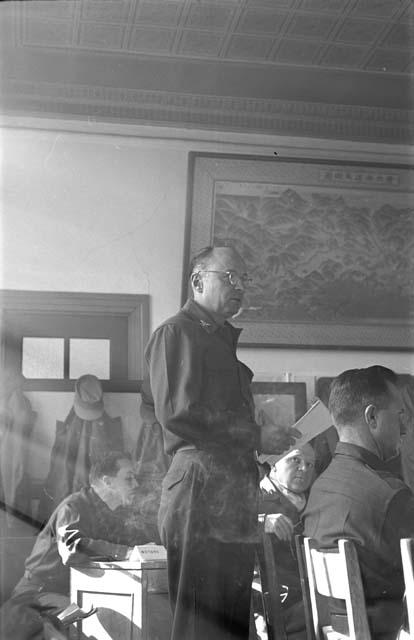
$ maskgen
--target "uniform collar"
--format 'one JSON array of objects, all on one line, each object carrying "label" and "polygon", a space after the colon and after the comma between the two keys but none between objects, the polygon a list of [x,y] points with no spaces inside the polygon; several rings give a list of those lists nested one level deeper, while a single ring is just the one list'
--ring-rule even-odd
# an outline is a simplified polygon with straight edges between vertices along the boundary
[{"label": "uniform collar", "polygon": [[207,333],[212,334],[218,331],[230,331],[234,343],[236,344],[242,329],[233,327],[229,322],[225,321],[223,325],[219,324],[215,319],[212,314],[192,299],[188,299],[183,308],[184,311],[198,321],[201,326]]},{"label": "uniform collar", "polygon": [[371,451],[363,447],[353,444],[339,441],[335,450],[335,455],[346,455],[355,458],[375,470],[382,471],[390,470],[388,464],[381,459]]}]

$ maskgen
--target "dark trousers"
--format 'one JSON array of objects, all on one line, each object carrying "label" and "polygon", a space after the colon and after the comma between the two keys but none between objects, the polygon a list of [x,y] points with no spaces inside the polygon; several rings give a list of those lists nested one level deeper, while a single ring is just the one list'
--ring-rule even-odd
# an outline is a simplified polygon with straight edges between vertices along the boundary
[{"label": "dark trousers", "polygon": [[219,521],[211,511],[222,501],[211,494],[211,480],[214,467],[208,457],[201,452],[183,452],[176,454],[164,482],[159,515],[159,524],[161,539],[167,550],[170,599],[173,611],[173,624],[171,640],[247,640],[249,633],[250,599],[254,560],[254,547],[252,543],[224,541],[217,538]]}]

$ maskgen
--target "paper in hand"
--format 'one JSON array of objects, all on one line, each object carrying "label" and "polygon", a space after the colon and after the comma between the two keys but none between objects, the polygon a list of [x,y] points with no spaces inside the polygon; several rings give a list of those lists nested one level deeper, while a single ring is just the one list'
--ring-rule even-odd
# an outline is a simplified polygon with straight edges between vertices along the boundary
[{"label": "paper in hand", "polygon": [[294,445],[293,445],[281,455],[259,455],[260,462],[267,462],[272,465],[290,451],[304,444],[329,428],[333,425],[332,417],[324,404],[318,399],[310,408],[292,427],[301,432],[301,437],[297,438]]}]

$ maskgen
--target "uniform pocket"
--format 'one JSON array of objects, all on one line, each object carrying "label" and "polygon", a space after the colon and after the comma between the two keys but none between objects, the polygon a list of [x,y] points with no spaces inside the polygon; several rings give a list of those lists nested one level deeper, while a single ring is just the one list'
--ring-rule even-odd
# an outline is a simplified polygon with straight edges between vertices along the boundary
[{"label": "uniform pocket", "polygon": [[176,486],[182,482],[187,474],[187,470],[180,470],[180,473],[176,473],[172,476],[170,477],[166,477],[164,481],[165,483],[165,487],[167,490],[171,490]]},{"label": "uniform pocket", "polygon": [[191,462],[190,464],[184,459],[182,459],[182,456],[174,456],[170,467],[162,482],[163,488],[166,491],[171,491],[173,488],[182,483],[188,474],[191,467]]}]

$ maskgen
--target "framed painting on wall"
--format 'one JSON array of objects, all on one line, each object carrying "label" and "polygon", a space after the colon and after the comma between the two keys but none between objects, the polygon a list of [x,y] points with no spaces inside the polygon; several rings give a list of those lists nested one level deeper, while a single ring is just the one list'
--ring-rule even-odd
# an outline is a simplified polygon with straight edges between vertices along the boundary
[{"label": "framed painting on wall", "polygon": [[276,425],[288,428],[294,424],[306,411],[306,384],[302,382],[252,382],[252,391],[255,403],[256,413],[264,412],[266,420]]},{"label": "framed painting on wall", "polygon": [[314,159],[190,153],[185,260],[183,282],[183,298],[188,294],[188,265],[191,255],[211,244],[231,244],[242,256],[254,281],[246,292],[244,307],[233,323],[243,329],[240,345],[248,346],[372,349],[377,350],[414,350],[414,184],[412,166]]},{"label": "framed painting on wall", "polygon": [[[301,417],[306,413],[306,383],[302,382],[259,382],[252,382],[252,390],[255,407],[256,421],[260,424],[273,424],[287,430]],[[264,454],[259,456],[259,461],[272,464],[283,455],[280,454],[274,455]]]}]

